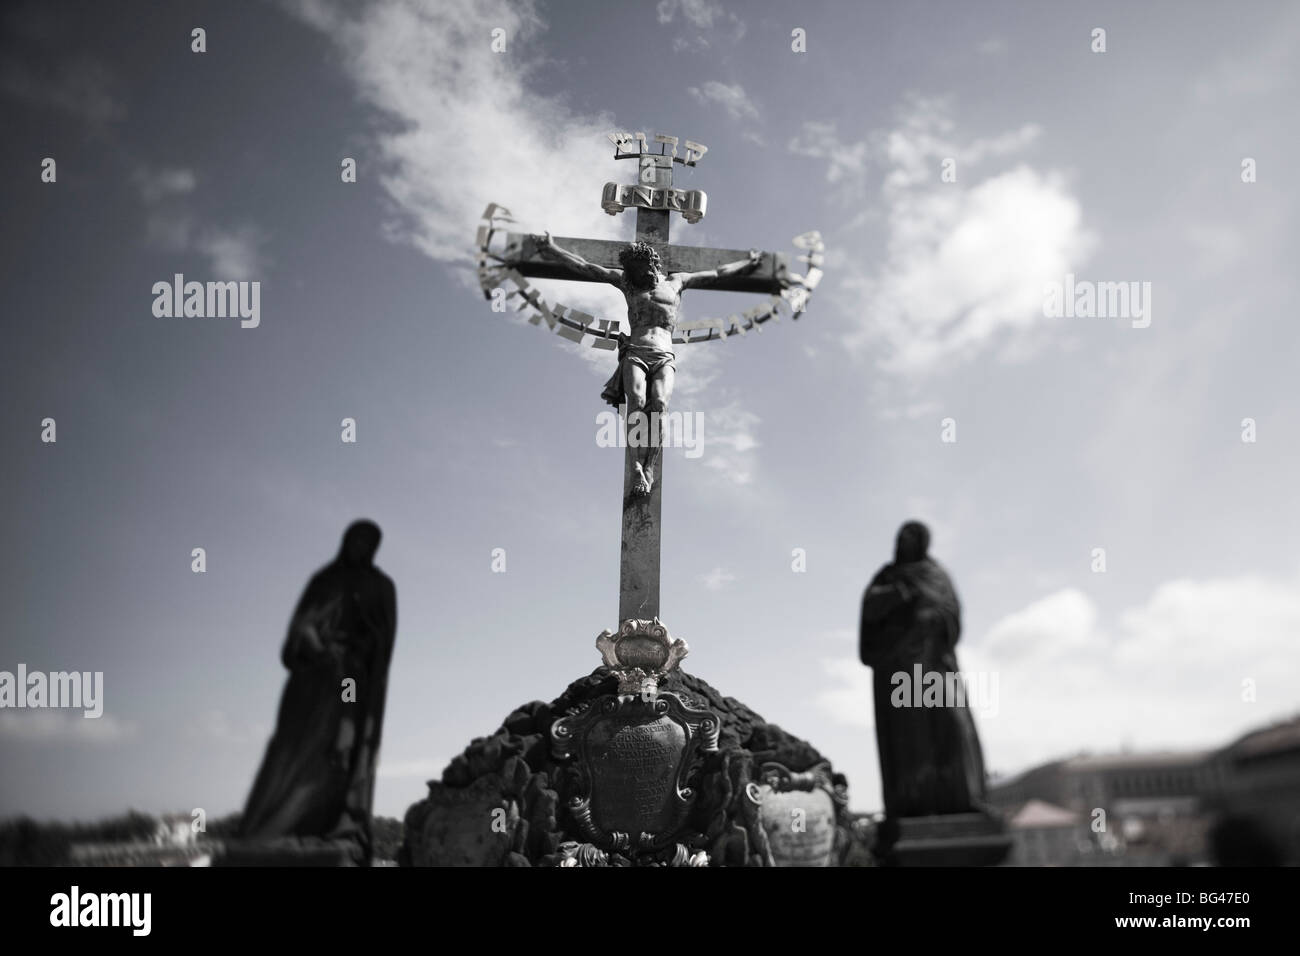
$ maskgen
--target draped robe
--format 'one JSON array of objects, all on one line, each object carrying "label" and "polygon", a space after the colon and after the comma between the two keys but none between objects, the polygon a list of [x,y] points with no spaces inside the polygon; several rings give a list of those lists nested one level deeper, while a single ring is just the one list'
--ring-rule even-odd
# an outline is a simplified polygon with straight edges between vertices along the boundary
[{"label": "draped robe", "polygon": [[860,630],[860,659],[872,668],[876,731],[886,815],[891,818],[974,812],[985,799],[983,758],[972,715],[965,700],[954,706],[924,707],[894,707],[891,702],[896,672],[913,677],[917,662],[924,672],[957,673],[955,646],[960,633],[960,605],[948,574],[929,557],[918,560],[888,564],[877,573],[863,596]]},{"label": "draped robe", "polygon": [[[355,862],[366,866],[373,857],[371,811],[386,692],[387,675],[395,637],[396,604],[394,583],[371,563],[372,554],[357,556],[346,538],[340,557],[313,576],[296,607],[280,657],[290,674],[282,696],[276,728],[247,801],[241,822],[240,837],[251,838],[306,836],[346,842]],[[345,692],[344,680],[355,680],[355,694]]]}]

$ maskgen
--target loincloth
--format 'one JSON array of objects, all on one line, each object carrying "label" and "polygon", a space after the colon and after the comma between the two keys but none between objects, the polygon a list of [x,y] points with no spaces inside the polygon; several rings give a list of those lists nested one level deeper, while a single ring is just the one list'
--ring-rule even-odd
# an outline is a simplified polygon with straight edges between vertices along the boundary
[{"label": "loincloth", "polygon": [[646,345],[629,343],[625,337],[621,337],[618,351],[619,359],[617,368],[604,387],[601,396],[608,403],[616,407],[623,405],[627,400],[624,385],[624,373],[627,363],[644,369],[648,381],[663,368],[668,367],[675,368],[675,352]]}]

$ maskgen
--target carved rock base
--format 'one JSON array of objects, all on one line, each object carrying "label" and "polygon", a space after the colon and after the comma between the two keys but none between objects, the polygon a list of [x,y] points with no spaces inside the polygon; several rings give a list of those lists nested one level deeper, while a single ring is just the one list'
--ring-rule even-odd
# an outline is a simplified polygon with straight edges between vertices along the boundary
[{"label": "carved rock base", "polygon": [[[717,715],[717,752],[700,753],[692,804],[664,846],[648,854],[597,847],[569,808],[581,804],[585,794],[573,761],[554,755],[552,729],[556,721],[582,711],[584,706],[618,693],[618,679],[604,666],[572,684],[552,702],[535,701],[516,710],[492,736],[477,739],[445,769],[441,781],[430,783],[429,797],[411,806],[406,815],[406,841],[398,858],[401,865],[592,866],[662,865],[766,866],[777,865],[760,812],[764,780],[761,768],[774,762],[796,774],[819,768],[842,799],[848,785],[813,746],[766,721],[735,699],[725,697],[704,681],[680,670],[664,677],[658,690],[680,696],[689,706]],[[848,848],[851,823],[841,798],[835,802],[833,865]]]}]

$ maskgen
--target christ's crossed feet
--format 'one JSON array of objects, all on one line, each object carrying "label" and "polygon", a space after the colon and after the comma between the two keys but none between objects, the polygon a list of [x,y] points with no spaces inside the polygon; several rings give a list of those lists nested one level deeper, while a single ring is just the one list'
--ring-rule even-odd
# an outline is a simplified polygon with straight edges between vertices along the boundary
[{"label": "christ's crossed feet", "polygon": [[641,462],[634,461],[633,466],[635,470],[635,479],[633,485],[633,496],[648,496],[653,486],[654,478],[653,468],[643,466]]}]

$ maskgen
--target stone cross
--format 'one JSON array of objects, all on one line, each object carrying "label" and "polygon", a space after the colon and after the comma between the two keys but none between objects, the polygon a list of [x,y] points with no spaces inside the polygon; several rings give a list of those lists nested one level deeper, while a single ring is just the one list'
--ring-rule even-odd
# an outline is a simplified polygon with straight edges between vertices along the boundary
[{"label": "stone cross", "polygon": [[[677,211],[691,224],[704,217],[707,200],[703,192],[673,188],[673,163],[693,168],[707,148],[686,140],[684,157],[678,155],[679,139],[658,134],[652,147],[643,134],[612,133],[609,137],[616,147],[615,159],[636,159],[639,173],[635,184],[606,183],[602,198],[603,209],[613,216],[630,207],[636,210],[636,240],[652,244],[660,258],[663,273],[704,272],[747,258],[749,251],[669,244],[670,215]],[[648,495],[635,493],[634,448],[629,440],[625,455],[620,574],[619,621],[656,619],[660,614],[660,561],[663,458],[660,454],[658,472]],[[586,281],[601,281],[548,253],[542,236],[508,232],[504,256],[493,256],[521,287],[519,293],[537,308],[556,331],[578,342],[583,338],[574,329],[596,335],[595,347],[616,348],[609,322],[600,322],[600,330],[574,318],[591,320],[590,316],[572,312],[567,318],[562,307],[552,311],[520,277]],[[810,264],[808,280],[790,276],[785,255],[762,252],[756,266],[742,274],[725,275],[695,283],[693,287],[781,295],[795,285],[800,296],[791,309],[797,315],[807,294],[820,277],[821,244],[816,232],[799,238],[814,254],[802,259]],[[679,323],[674,344],[727,337],[727,331],[743,333],[776,313],[775,306],[766,306],[726,321]],[[608,269],[620,269],[619,254],[629,246],[624,242],[555,236],[554,244],[590,263]],[[499,270],[480,267],[485,294],[491,293],[486,276],[498,276]],[[491,234],[480,229],[480,248],[486,253]],[[491,220],[494,205],[484,217]],[[691,332],[707,328],[700,336]]]}]

